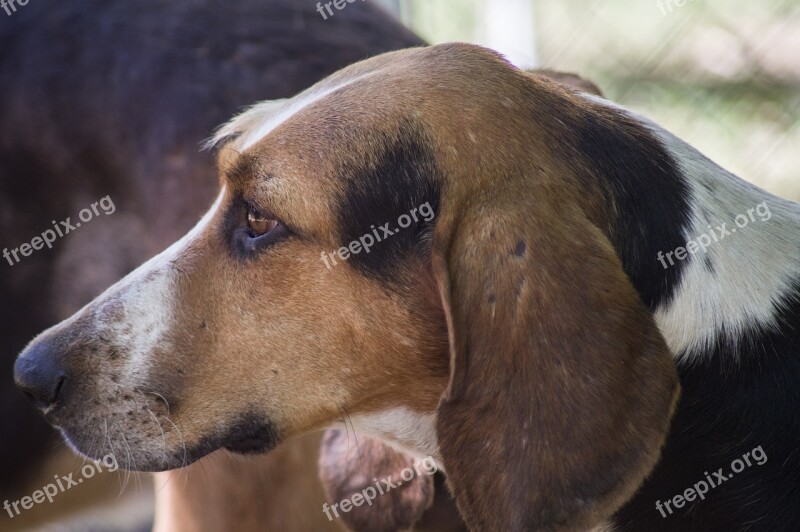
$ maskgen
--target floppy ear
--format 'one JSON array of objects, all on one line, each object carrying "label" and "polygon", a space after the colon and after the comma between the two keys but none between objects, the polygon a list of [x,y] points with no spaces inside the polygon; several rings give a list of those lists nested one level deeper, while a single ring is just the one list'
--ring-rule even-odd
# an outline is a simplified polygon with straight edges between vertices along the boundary
[{"label": "floppy ear", "polygon": [[669,351],[653,320],[625,273],[608,240],[565,195],[541,185],[495,179],[482,185],[480,196],[452,188],[434,231],[433,265],[447,317],[451,354],[451,380],[437,411],[438,442],[448,482],[467,525],[473,530],[535,530],[558,531],[586,530],[604,521],[634,493],[658,459],[678,393],[678,381]]},{"label": "floppy ear", "polygon": [[[329,429],[323,437],[320,456],[320,476],[328,501],[332,505],[346,499],[352,500],[353,494],[362,494],[362,504],[345,512],[340,507],[337,511],[343,523],[350,529],[357,532],[390,532],[409,529],[420,519],[427,508],[431,506],[434,493],[433,476],[415,474],[410,481],[400,480],[403,469],[410,468],[414,470],[415,460],[410,456],[395,450],[382,442],[362,435],[357,436],[358,448],[356,448],[356,438],[341,430]],[[380,494],[385,486],[381,481],[385,479],[398,486]]]}]

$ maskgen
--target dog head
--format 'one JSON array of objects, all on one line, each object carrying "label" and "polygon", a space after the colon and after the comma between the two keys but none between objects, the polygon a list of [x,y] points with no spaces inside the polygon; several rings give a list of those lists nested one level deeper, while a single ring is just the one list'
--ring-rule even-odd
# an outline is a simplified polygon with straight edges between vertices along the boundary
[{"label": "dog head", "polygon": [[608,240],[611,207],[589,157],[568,125],[596,112],[594,104],[550,81],[518,71],[490,51],[467,45],[445,45],[387,54],[347,68],[292,99],[255,106],[220,130],[220,193],[210,211],[187,236],[113,286],[71,318],[36,337],[16,362],[16,379],[75,448],[93,457],[112,449],[125,467],[142,470],[174,469],[221,447],[241,452],[266,452],[283,438],[349,419],[356,427],[442,464],[466,522],[475,529],[540,528],[563,530],[594,524],[627,500],[657,460],[677,393],[677,380],[667,348]]}]

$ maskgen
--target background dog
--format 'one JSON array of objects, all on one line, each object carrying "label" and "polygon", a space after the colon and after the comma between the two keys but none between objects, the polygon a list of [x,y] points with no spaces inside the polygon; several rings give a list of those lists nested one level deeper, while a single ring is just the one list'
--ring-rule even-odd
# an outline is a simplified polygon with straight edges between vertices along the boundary
[{"label": "background dog", "polygon": [[[341,67],[379,52],[422,44],[421,40],[369,3],[354,6],[327,22],[310,6],[287,0],[228,2],[211,0],[171,3],[146,0],[135,5],[85,0],[63,3],[29,3],[0,26],[0,77],[4,80],[0,102],[0,246],[13,249],[53,227],[50,220],[78,222],[78,212],[108,195],[116,210],[81,227],[13,264],[2,259],[0,282],[0,392],[2,399],[0,426],[15,428],[0,435],[0,497],[14,501],[51,481],[53,472],[74,471],[75,460],[49,459],[54,442],[52,432],[12,384],[12,360],[38,330],[64,319],[144,260],[186,231],[204,210],[217,185],[213,160],[199,145],[220,122],[257,99],[289,97]],[[300,486],[316,477],[316,444],[312,441],[295,443],[280,457],[252,460],[263,470],[258,485],[270,495],[259,496],[256,504],[234,508],[241,524],[249,514],[263,526],[281,528],[288,516],[308,520],[307,529],[328,525],[321,512],[308,512],[296,493],[323,499],[318,483],[315,492]],[[59,496],[52,505],[39,506],[12,519],[2,511],[2,529],[44,521],[50,513],[117,494],[118,480],[109,474]],[[244,462],[217,456],[205,471],[192,472],[187,490],[195,494],[182,503],[172,496],[173,508],[185,517],[209,508],[206,497],[222,496],[229,484],[209,481],[211,470],[248,469]],[[166,491],[185,485],[181,476],[166,484]],[[192,490],[193,479],[201,481],[202,489]]]}]

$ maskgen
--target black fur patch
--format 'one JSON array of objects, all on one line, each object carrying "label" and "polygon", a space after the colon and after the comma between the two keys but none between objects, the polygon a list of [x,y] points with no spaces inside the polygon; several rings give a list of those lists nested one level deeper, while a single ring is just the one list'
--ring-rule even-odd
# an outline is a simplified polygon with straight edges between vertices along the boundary
[{"label": "black fur patch", "polygon": [[610,203],[615,207],[615,223],[611,229],[612,241],[633,284],[650,310],[669,302],[680,280],[685,264],[680,262],[665,269],[657,259],[659,251],[666,253],[686,244],[683,230],[690,220],[689,193],[682,171],[674,159],[654,136],[640,124],[618,111],[608,108],[595,108],[592,113],[587,113],[573,125],[579,136],[578,150],[607,189]]},{"label": "black fur patch", "polygon": [[263,417],[254,413],[247,413],[236,417],[227,427],[220,432],[208,435],[200,440],[197,444],[187,448],[186,454],[176,453],[172,459],[172,463],[166,464],[171,468],[180,467],[192,463],[217,450],[224,448],[232,452],[243,454],[265,453],[275,448],[281,441],[280,435],[274,425]]},{"label": "black fur patch", "polygon": [[275,426],[268,420],[254,413],[247,413],[238,416],[228,425],[218,431],[203,437],[196,444],[177,449],[172,453],[161,456],[159,461],[147,463],[124,463],[122,468],[133,469],[139,471],[154,472],[165,471],[184,467],[197,461],[211,453],[223,448],[235,453],[246,454],[266,453],[272,450],[281,442],[281,438]]},{"label": "black fur patch", "polygon": [[[712,350],[700,353],[688,353],[694,362],[679,365],[682,395],[661,461],[634,499],[617,514],[618,531],[664,531],[701,530],[705,532],[744,530],[792,530],[800,520],[800,453],[798,447],[800,436],[800,286],[799,279],[793,291],[785,296],[785,306],[776,329],[756,328],[733,340],[723,330]],[[704,500],[695,500],[663,517],[655,507],[657,501],[664,502],[685,491],[721,467],[726,477],[731,471],[731,463],[760,445],[768,459],[763,465],[751,465],[707,493]]]},{"label": "black fur patch", "polygon": [[277,431],[273,425],[262,417],[254,414],[249,414],[242,417],[229,427],[227,433],[222,439],[223,446],[230,451],[243,454],[263,453],[272,450],[280,440]]},{"label": "black fur patch", "polygon": [[[348,183],[345,195],[340,199],[338,216],[341,229],[341,246],[345,247],[369,234],[375,241],[369,251],[351,255],[347,261],[364,274],[385,280],[389,280],[406,253],[416,250],[423,235],[434,227],[435,215],[427,222],[420,212],[416,213],[417,220],[413,220],[412,211],[424,205],[434,213],[438,213],[440,200],[439,181],[433,155],[426,145],[425,136],[408,126],[401,128],[396,138],[383,138],[384,149],[376,165],[342,169],[342,179]],[[409,216],[411,223],[406,229],[399,227],[398,220],[405,215]],[[384,233],[382,226],[391,231],[391,236]]]}]

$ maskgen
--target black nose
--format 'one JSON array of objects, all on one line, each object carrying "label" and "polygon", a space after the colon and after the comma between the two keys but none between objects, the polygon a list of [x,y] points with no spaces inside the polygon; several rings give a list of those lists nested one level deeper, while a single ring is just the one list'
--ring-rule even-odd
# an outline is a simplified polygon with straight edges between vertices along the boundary
[{"label": "black nose", "polygon": [[29,346],[16,360],[14,371],[14,376],[16,384],[34,404],[38,408],[43,410],[53,405],[57,400],[63,389],[66,378],[66,373],[60,363],[60,357],[57,351],[51,348],[45,340]]}]

